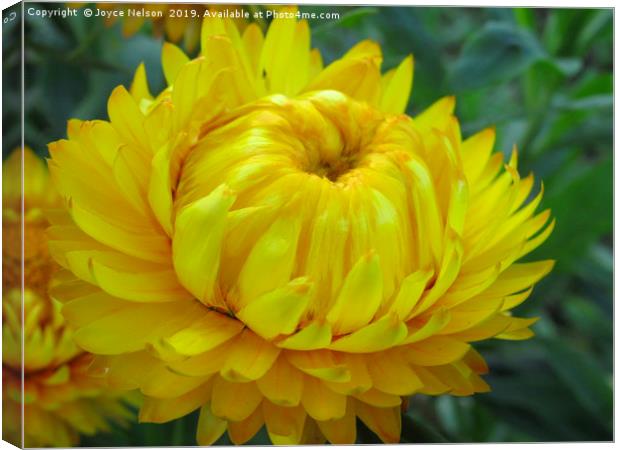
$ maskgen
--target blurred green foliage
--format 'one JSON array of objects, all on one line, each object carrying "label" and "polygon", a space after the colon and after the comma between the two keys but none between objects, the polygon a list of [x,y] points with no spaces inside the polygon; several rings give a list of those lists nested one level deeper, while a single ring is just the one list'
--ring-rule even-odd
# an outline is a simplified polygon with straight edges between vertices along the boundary
[{"label": "blurred green foliage", "polygon": [[[544,208],[551,208],[558,223],[553,235],[530,259],[557,259],[556,269],[534,290],[534,295],[515,312],[520,316],[540,316],[534,340],[519,342],[493,341],[476,345],[489,362],[491,393],[466,398],[414,396],[403,418],[403,442],[575,441],[612,440],[612,190],[613,26],[611,9],[561,9],[350,7],[303,6],[302,10],[341,12],[340,21],[311,22],[314,46],[319,47],[328,63],[360,40],[370,38],[382,44],[385,68],[391,68],[411,52],[416,60],[414,89],[408,112],[416,114],[444,95],[457,95],[457,112],[464,137],[490,125],[497,127],[497,147],[508,154],[514,145],[518,146],[522,175],[532,170],[545,186]],[[153,93],[164,87],[159,59],[162,41],[152,37],[148,23],[137,35],[125,40],[118,25],[107,29],[100,20],[79,18],[46,20],[26,16],[25,31],[25,141],[43,156],[48,142],[64,136],[67,118],[105,118],[107,96],[116,84],[129,84],[135,67],[144,60]],[[165,425],[137,424],[129,429],[83,439],[84,446],[147,445],[194,445],[195,414]],[[3,87],[5,131],[3,155],[19,144],[19,63],[17,21],[4,26],[5,83]],[[376,437],[359,423],[358,442],[378,442]],[[250,442],[257,444],[268,442],[264,430]]]}]

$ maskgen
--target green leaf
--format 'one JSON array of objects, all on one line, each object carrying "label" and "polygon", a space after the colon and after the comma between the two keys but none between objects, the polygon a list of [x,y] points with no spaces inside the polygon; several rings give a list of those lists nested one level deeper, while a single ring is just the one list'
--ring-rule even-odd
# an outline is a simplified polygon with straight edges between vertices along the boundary
[{"label": "green leaf", "polygon": [[585,409],[600,420],[600,424],[611,430],[613,410],[613,393],[610,380],[587,352],[579,351],[572,346],[558,339],[547,339],[543,342],[548,351],[548,360],[556,374],[571,391],[574,396]]},{"label": "green leaf", "polygon": [[576,53],[583,54],[587,51],[601,33],[607,28],[613,28],[612,18],[613,20],[613,14],[611,9],[602,9],[594,12],[589,18],[583,27],[576,40]]},{"label": "green leaf", "polygon": [[340,19],[339,24],[346,27],[353,27],[358,26],[361,20],[369,16],[374,15],[378,13],[378,9],[375,7],[360,7],[346,13],[342,15]]},{"label": "green leaf", "polygon": [[518,25],[524,28],[534,30],[536,23],[535,11],[531,8],[514,8],[514,13],[515,19]]},{"label": "green leaf", "polygon": [[437,430],[437,428],[425,420],[421,415],[407,414],[402,414],[402,424],[401,443],[447,443],[451,442]]},{"label": "green leaf", "polygon": [[502,81],[508,81],[520,75],[533,64],[545,56],[544,52],[532,34],[524,30],[505,23],[493,22],[486,25],[466,42],[450,76],[450,84],[458,91],[477,88]]},{"label": "green leaf", "polygon": [[611,110],[613,107],[613,94],[599,94],[572,100],[559,98],[557,100],[554,104],[555,107],[561,110],[588,110],[590,113],[597,109],[607,109]]},{"label": "green leaf", "polygon": [[[556,258],[558,269],[568,271],[573,267],[574,261],[582,256],[588,247],[602,236],[611,232],[613,221],[612,213],[613,209],[612,196],[613,168],[610,160],[591,166],[587,166],[581,173],[571,180],[562,180],[562,184],[555,185],[544,202],[545,206],[551,208],[553,215],[556,219],[556,227],[549,239],[532,257]],[[576,163],[583,165],[582,161]]]}]

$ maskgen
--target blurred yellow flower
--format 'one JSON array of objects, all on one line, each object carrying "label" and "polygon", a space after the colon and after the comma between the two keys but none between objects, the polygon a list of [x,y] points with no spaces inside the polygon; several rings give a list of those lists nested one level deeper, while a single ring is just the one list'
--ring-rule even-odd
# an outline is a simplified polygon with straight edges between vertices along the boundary
[{"label": "blurred yellow flower", "polygon": [[359,43],[343,57],[324,68],[319,53],[310,47],[310,29],[305,21],[275,19],[265,35],[252,23],[241,34],[230,20],[212,18],[202,23],[201,56],[192,61],[173,44],[164,44],[162,59],[168,87],[154,98],[149,91],[144,66],[139,66],[129,93],[121,86],[112,91],[108,105],[109,121],[69,121],[67,139],[50,144],[50,171],[67,207],[66,217],[50,229],[52,255],[65,268],[63,284],[53,289],[67,319],[78,328],[74,338],[84,349],[99,355],[94,364],[112,387],[141,390],[146,397],[140,413],[141,421],[166,422],[200,408],[197,439],[202,446],[215,442],[226,430],[234,444],[248,441],[264,424],[273,443],[356,442],[356,416],[385,442],[399,442],[401,406],[412,393],[469,395],[490,389],[480,376],[488,370],[484,360],[469,343],[489,338],[526,339],[535,320],[513,317],[509,311],[527,298],[534,284],[550,270],[553,262],[515,263],[547,238],[553,227],[549,211],[534,215],[543,193],[528,202],[534,177],[519,178],[516,151],[505,165],[501,153],[493,153],[494,131],[489,128],[463,141],[454,112],[454,98],[443,98],[414,119],[404,114],[412,84],[414,60],[409,56],[396,68],[381,75],[381,48],[370,40]]},{"label": "blurred yellow flower", "polygon": [[93,357],[76,346],[71,337],[72,333],[59,312],[60,305],[48,298],[48,287],[54,283],[54,273],[57,266],[49,256],[45,234],[48,223],[42,212],[48,208],[59,207],[59,199],[51,186],[45,164],[27,147],[24,152],[24,248],[24,314],[22,323],[21,268],[22,241],[21,224],[21,151],[14,151],[3,166],[3,361],[3,438],[17,445],[21,445],[22,391],[21,371],[24,371],[23,397],[24,411],[24,445],[30,447],[55,446],[70,447],[78,444],[78,433],[89,434],[109,429],[109,421],[124,423],[133,415],[118,399],[118,394],[104,393],[102,380],[90,377],[86,371]]}]

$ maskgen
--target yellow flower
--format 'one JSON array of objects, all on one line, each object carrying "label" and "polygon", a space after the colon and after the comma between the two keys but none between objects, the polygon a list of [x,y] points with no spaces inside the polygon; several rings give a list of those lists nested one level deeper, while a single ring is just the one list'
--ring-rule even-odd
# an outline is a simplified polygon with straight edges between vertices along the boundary
[{"label": "yellow flower", "polygon": [[[45,164],[27,147],[23,153],[24,159],[24,229],[24,283],[26,287],[23,296],[24,315],[22,320],[21,271],[21,163],[22,151],[14,151],[3,166],[3,369],[3,438],[17,445],[21,445],[22,393],[24,409],[24,445],[32,447],[49,446],[67,447],[77,445],[78,433],[89,434],[109,429],[108,421],[124,423],[132,414],[118,399],[118,394],[104,393],[102,380],[90,377],[86,371],[93,357],[77,347],[72,339],[72,333],[59,312],[60,305],[48,298],[48,287],[54,284],[54,273],[57,266],[49,256],[45,234],[48,223],[43,214],[45,209],[59,207],[59,199],[51,187]],[[23,392],[21,377],[22,369],[24,373]]]},{"label": "yellow flower", "polygon": [[493,153],[494,131],[489,128],[463,141],[454,112],[454,98],[443,98],[413,120],[404,113],[413,80],[412,56],[382,76],[380,46],[366,40],[323,69],[319,52],[311,50],[308,23],[282,19],[273,21],[265,37],[256,25],[249,25],[241,35],[229,20],[211,19],[202,23],[202,55],[191,62],[176,46],[165,44],[162,56],[168,87],[155,98],[149,92],[143,65],[138,68],[129,94],[122,86],[112,92],[108,105],[109,121],[69,121],[67,139],[50,144],[50,170],[68,208],[65,220],[50,229],[52,254],[65,269],[65,284],[53,291],[69,321],[78,328],[75,339],[84,349],[99,355],[92,368],[106,374],[110,386],[141,389],[146,398],[140,413],[141,421],[166,422],[201,408],[196,438],[201,445],[211,444],[227,431],[233,443],[246,443],[264,424],[274,444],[355,442],[357,416],[385,442],[399,442],[401,405],[412,393],[469,395],[490,389],[480,376],[487,371],[486,363],[469,343],[489,338],[526,339],[534,319],[514,318],[509,311],[528,297],[534,284],[550,270],[553,262],[515,263],[545,240],[552,229],[549,211],[534,215],[542,193],[528,203],[534,177],[519,178],[516,151],[505,166],[501,153]]}]

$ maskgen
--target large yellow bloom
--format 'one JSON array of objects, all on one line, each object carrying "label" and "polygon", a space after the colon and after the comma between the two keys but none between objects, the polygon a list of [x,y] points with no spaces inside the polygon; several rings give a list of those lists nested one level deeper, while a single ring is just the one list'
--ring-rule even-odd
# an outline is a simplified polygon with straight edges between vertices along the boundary
[{"label": "large yellow bloom", "polygon": [[138,69],[129,94],[122,86],[114,90],[108,102],[109,121],[69,121],[67,139],[50,144],[50,169],[67,205],[67,217],[50,229],[52,254],[67,270],[65,284],[54,290],[68,320],[78,328],[75,339],[84,348],[101,356],[94,364],[114,388],[140,388],[146,397],[140,414],[143,421],[166,422],[200,408],[197,439],[202,446],[215,442],[226,430],[235,444],[249,440],[264,424],[273,443],[325,442],[354,443],[357,416],[386,443],[400,440],[400,405],[414,393],[468,395],[490,389],[479,375],[487,371],[485,362],[469,343],[488,338],[523,339],[533,335],[528,327],[536,320],[513,317],[509,311],[528,297],[534,284],[552,268],[552,262],[514,263],[545,240],[553,226],[547,211],[534,215],[542,194],[527,204],[534,177],[519,178],[516,152],[504,166],[501,153],[493,153],[494,131],[489,128],[463,141],[451,98],[443,98],[414,120],[404,114],[412,82],[413,62],[411,56],[382,77],[380,47],[366,40],[324,69],[318,51],[311,51],[307,22],[283,19],[274,21],[265,36],[252,24],[240,35],[232,21],[213,19],[202,23],[202,56],[191,61],[174,45],[164,45],[162,59],[168,88],[154,98],[150,95],[143,66]]},{"label": "large yellow bloom", "polygon": [[[22,392],[24,409],[24,445],[29,447],[56,446],[67,447],[77,445],[79,433],[90,434],[109,429],[109,421],[124,423],[132,414],[118,399],[118,394],[104,393],[102,381],[86,374],[93,357],[76,346],[71,337],[72,332],[60,314],[60,305],[49,298],[47,291],[53,281],[56,265],[48,254],[45,233],[48,223],[43,214],[44,209],[58,207],[59,199],[51,187],[44,163],[27,147],[24,152],[24,181],[23,254],[25,291],[23,297],[24,319],[22,323],[21,266],[22,245],[21,220],[21,151],[15,150],[3,166],[3,361],[3,438],[17,445],[22,445]],[[22,369],[24,373],[23,393],[21,377]],[[22,348],[22,331],[25,343]]]}]

